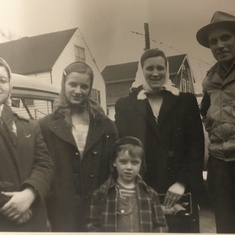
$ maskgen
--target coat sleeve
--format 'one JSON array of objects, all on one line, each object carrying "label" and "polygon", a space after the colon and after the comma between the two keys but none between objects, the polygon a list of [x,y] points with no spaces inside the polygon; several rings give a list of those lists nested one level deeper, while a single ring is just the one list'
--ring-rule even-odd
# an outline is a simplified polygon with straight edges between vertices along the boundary
[{"label": "coat sleeve", "polygon": [[210,98],[209,94],[205,91],[203,94],[203,96],[200,106],[200,112],[202,116],[203,119],[206,118],[207,112],[210,106]]},{"label": "coat sleeve", "polygon": [[35,190],[38,195],[40,199],[44,199],[50,188],[51,182],[52,184],[53,174],[53,164],[49,154],[48,150],[41,134],[40,128],[37,122],[33,121],[30,121],[34,134],[34,158],[32,170],[30,176],[23,182],[22,187],[23,188],[30,186]]},{"label": "coat sleeve", "polygon": [[192,94],[186,94],[184,101],[182,104],[185,110],[183,124],[184,143],[184,147],[182,159],[178,164],[178,172],[176,181],[189,183],[190,187],[195,189],[201,186],[203,181],[202,174],[203,167],[204,161],[204,136],[202,124],[198,106],[196,99]]}]

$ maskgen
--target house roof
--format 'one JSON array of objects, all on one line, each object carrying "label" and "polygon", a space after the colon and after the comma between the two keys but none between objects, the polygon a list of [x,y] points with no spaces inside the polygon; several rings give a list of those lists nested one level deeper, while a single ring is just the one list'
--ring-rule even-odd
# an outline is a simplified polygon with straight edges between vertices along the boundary
[{"label": "house roof", "polygon": [[[136,62],[132,62],[120,64],[106,66],[102,72],[102,75],[106,83],[109,82],[116,82],[121,80],[134,79],[137,71],[138,65],[138,61],[134,61]],[[186,56],[186,54],[182,54],[180,55],[170,56],[168,57],[169,67],[169,72],[172,76],[172,74],[177,74]]]},{"label": "house roof", "polygon": [[26,37],[16,40],[3,43],[0,44],[0,57],[4,58],[9,64],[11,68],[14,73],[22,74],[26,75],[31,74],[50,71],[65,47],[75,32],[77,28],[51,33],[30,37]]},{"label": "house roof", "polygon": [[108,82],[109,82],[126,79],[130,78],[131,79],[135,77],[137,70],[138,66],[138,62],[131,62],[129,63],[125,63],[121,64],[113,65],[106,66],[102,72],[102,75],[105,81]]}]

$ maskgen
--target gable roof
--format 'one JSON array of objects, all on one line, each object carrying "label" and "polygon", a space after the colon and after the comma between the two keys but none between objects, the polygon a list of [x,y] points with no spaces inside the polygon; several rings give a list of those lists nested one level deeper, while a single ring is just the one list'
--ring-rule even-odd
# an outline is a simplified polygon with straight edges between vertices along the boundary
[{"label": "gable roof", "polygon": [[[106,83],[115,82],[122,80],[126,80],[134,79],[138,68],[138,61],[134,61],[136,62],[132,62],[120,64],[106,66],[102,72],[102,75]],[[171,56],[167,57],[169,64],[169,71],[170,75],[176,74],[178,73],[183,62],[186,57],[186,54],[183,54],[179,55]]]},{"label": "gable roof", "polygon": [[138,62],[131,62],[129,63],[125,63],[121,64],[113,65],[106,66],[102,72],[101,73],[103,77],[106,82],[110,82],[114,81],[131,79],[135,78],[138,66]]},{"label": "gable roof", "polygon": [[169,64],[169,71],[170,75],[177,74],[178,74],[178,73],[180,69],[182,64],[183,64],[185,57],[186,59],[186,54],[183,54],[179,55],[171,56],[167,57]]},{"label": "gable roof", "polygon": [[77,29],[76,27],[72,29],[51,33],[30,37],[26,37],[16,40],[3,43],[0,44],[0,57],[4,58],[9,64],[12,70],[12,72],[25,75],[37,73],[50,71],[53,66],[67,44]]}]

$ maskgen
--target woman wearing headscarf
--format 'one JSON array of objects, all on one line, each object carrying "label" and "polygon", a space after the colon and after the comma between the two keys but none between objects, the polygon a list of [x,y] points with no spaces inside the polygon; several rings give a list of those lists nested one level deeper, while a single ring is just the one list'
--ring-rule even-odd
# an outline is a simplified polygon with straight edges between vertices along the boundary
[{"label": "woman wearing headscarf", "polygon": [[45,198],[49,190],[53,175],[53,165],[47,149],[42,137],[38,123],[32,120],[26,119],[13,112],[10,105],[11,85],[11,71],[9,66],[6,61],[0,58],[0,232],[48,232],[46,207],[45,202]]},{"label": "woman wearing headscarf", "polygon": [[[202,173],[204,153],[204,138],[201,120],[196,99],[192,94],[186,93],[180,93],[178,89],[174,87],[169,77],[169,67],[167,59],[164,53],[158,49],[149,49],[143,53],[140,59],[139,67],[136,75],[136,79],[132,86],[129,96],[118,100],[115,106],[115,121],[120,137],[127,136],[133,136],[139,138],[143,143],[146,156],[146,169],[145,179],[146,183],[153,187],[159,194],[165,194],[163,204],[166,209],[173,208],[184,194],[190,192],[194,195],[203,189],[203,182]],[[193,223],[186,223],[183,217],[166,215],[169,228],[169,232],[199,232],[197,208],[195,203],[195,212],[191,221]]]},{"label": "woman wearing headscarf", "polygon": [[105,116],[103,110],[99,104],[90,97],[93,81],[93,72],[89,65],[82,62],[75,62],[68,65],[63,72],[60,95],[58,100],[55,104],[55,108],[54,112],[39,121],[43,135],[53,159],[55,167],[55,174],[50,195],[47,202],[49,219],[51,226],[52,232],[78,232],[85,231],[86,214],[94,189],[101,184],[107,179],[109,172],[109,165],[111,154],[114,144],[117,139],[117,131],[115,125],[109,118]]}]

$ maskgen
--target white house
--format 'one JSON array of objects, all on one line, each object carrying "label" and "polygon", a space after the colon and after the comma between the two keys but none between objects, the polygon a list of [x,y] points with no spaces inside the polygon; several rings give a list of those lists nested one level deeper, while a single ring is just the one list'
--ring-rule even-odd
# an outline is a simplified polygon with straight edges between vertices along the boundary
[{"label": "white house", "polygon": [[94,63],[94,60],[90,54],[85,42],[84,41],[82,36],[77,28],[67,30],[40,35],[29,37],[25,37],[17,40],[6,42],[0,44],[0,57],[4,58],[9,64],[13,72],[31,77],[33,79],[37,79],[54,85],[59,88],[60,87],[63,70],[69,63],[76,61],[83,61],[90,65],[94,73],[94,79],[92,97],[99,102],[106,112],[106,103],[105,84],[102,76],[98,69]]}]

